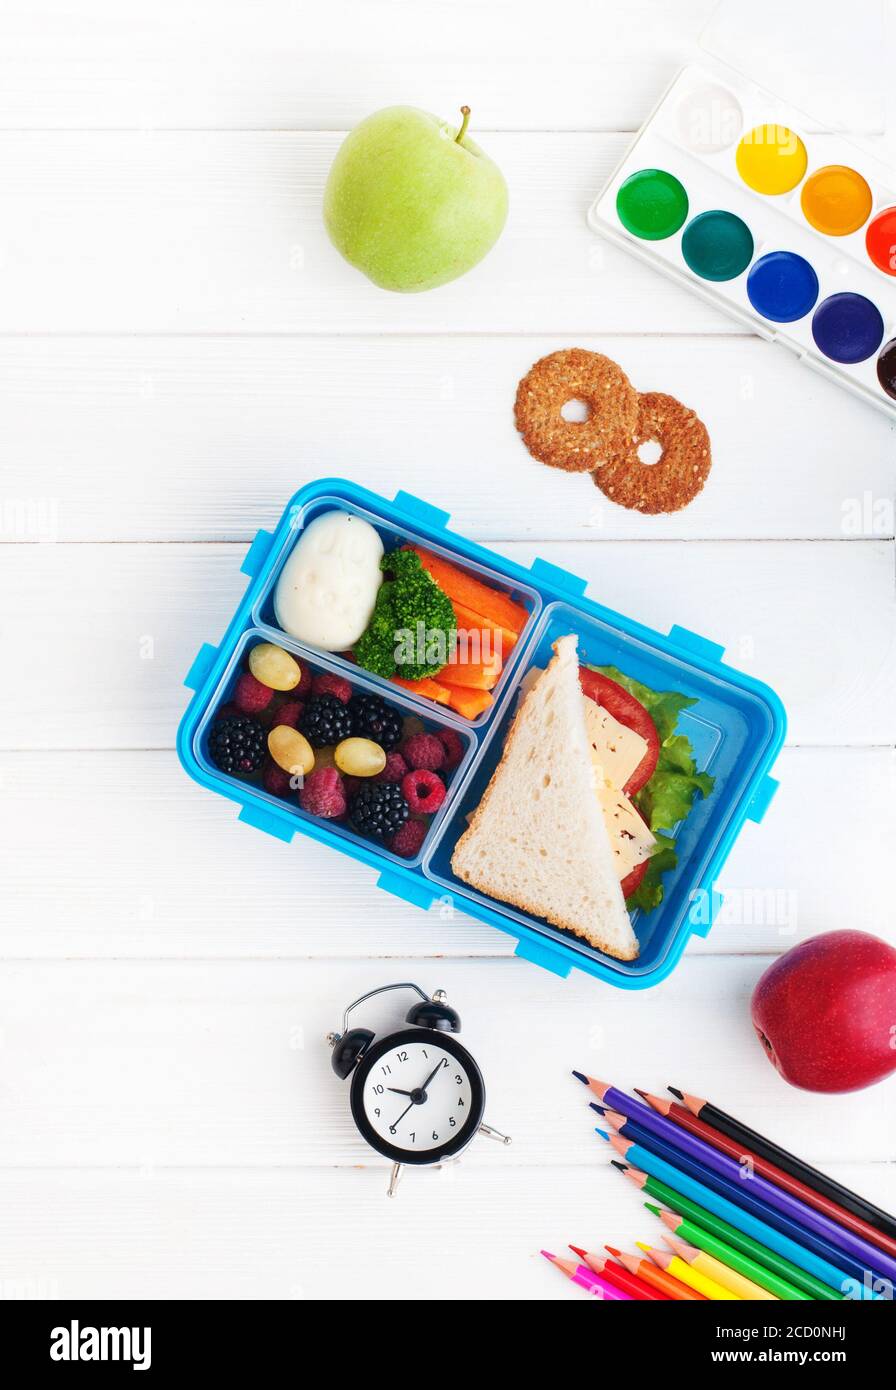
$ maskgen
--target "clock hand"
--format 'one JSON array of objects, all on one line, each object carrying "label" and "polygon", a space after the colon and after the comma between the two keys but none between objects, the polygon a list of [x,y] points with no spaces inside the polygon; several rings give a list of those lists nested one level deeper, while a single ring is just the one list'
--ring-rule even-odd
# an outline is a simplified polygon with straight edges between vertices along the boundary
[{"label": "clock hand", "polygon": [[441,1060],[439,1062],[427,1078],[420,1089],[425,1092],[426,1092],[430,1084],[439,1070],[440,1070],[443,1064]]},{"label": "clock hand", "polygon": [[390,1087],[386,1088],[389,1092],[406,1096],[411,1096],[413,1092]]},{"label": "clock hand", "polygon": [[390,1127],[390,1132],[395,1133],[398,1125],[411,1108],[413,1108],[413,1103],[412,1101]]}]

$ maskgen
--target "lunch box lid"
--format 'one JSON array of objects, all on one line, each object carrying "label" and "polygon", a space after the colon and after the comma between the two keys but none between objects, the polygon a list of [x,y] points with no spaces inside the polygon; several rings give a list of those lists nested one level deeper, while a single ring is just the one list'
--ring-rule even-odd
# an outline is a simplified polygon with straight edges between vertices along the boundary
[{"label": "lunch box lid", "polygon": [[[223,783],[205,771],[194,751],[194,738],[208,704],[243,633],[252,625],[252,611],[301,515],[316,500],[334,497],[349,505],[368,510],[457,556],[494,572],[512,586],[538,590],[545,606],[561,601],[658,653],[679,661],[761,702],[767,710],[771,732],[755,760],[756,765],[736,802],[725,811],[727,819],[699,881],[689,886],[690,911],[676,926],[674,939],[658,967],[644,974],[626,974],[616,962],[585,954],[561,940],[546,937],[537,927],[506,916],[497,901],[493,907],[456,893],[455,908],[516,938],[515,954],[564,978],[574,968],[625,989],[641,989],[659,982],[673,970],[692,935],[706,936],[723,902],[714,881],[745,821],[761,822],[779,784],[769,773],[785,737],[786,715],[779,697],[767,685],[723,663],[724,647],[677,624],[665,636],[585,596],[587,580],[538,557],[528,569],[450,530],[449,513],[402,490],[392,502],[350,481],[328,477],[305,485],[290,500],[275,531],[259,530],[240,565],[250,582],[220,642],[202,644],[183,682],[194,693],[178,727],[176,746],[181,763],[192,779],[238,803],[240,820],[288,844],[297,832],[328,844],[378,871],[377,887],[424,910],[447,899],[445,886],[429,879],[419,870],[388,859],[377,847],[336,839],[325,820],[301,819],[284,806],[283,811],[259,797],[251,784]],[[494,715],[499,719],[507,708],[499,702]]]}]

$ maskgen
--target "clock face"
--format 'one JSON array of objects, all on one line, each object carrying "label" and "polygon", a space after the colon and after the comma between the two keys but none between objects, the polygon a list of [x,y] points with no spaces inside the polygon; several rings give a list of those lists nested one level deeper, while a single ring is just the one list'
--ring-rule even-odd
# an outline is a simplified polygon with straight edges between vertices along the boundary
[{"label": "clock face", "polygon": [[469,1053],[450,1036],[433,1030],[412,1029],[383,1038],[370,1049],[357,1068],[352,1083],[352,1112],[362,1134],[375,1149],[396,1161],[410,1163],[431,1163],[461,1150],[480,1124],[484,1107],[484,1090],[479,1070]]}]

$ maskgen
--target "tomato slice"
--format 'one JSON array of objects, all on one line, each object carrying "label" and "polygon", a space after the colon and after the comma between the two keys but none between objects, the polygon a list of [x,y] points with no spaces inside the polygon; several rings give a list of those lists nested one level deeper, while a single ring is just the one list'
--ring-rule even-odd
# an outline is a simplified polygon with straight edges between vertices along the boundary
[{"label": "tomato slice", "polygon": [[606,709],[618,721],[644,738],[648,745],[644,756],[623,789],[628,796],[632,796],[645,785],[653,774],[659,757],[660,743],[656,727],[649,713],[641,703],[618,683],[598,672],[581,665],[579,671],[580,681],[584,694]]},{"label": "tomato slice", "polygon": [[623,897],[627,900],[639,887],[647,871],[650,862],[648,858],[637,865],[630,872],[621,882],[621,886]]}]

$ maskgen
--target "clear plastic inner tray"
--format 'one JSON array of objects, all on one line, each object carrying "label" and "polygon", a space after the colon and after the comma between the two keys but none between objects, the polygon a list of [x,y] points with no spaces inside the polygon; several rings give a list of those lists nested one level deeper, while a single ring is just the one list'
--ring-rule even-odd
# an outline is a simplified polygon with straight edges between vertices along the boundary
[{"label": "clear plastic inner tray", "polygon": [[[693,885],[700,882],[733,814],[775,736],[774,720],[766,702],[747,690],[742,691],[681,658],[673,658],[562,602],[546,607],[497,717],[438,831],[430,839],[423,863],[424,872],[434,883],[460,897],[498,908],[508,919],[533,927],[579,954],[595,958],[626,975],[649,974],[661,965],[681,931],[686,930]],[[698,800],[676,835],[678,866],[664,877],[665,892],[663,902],[649,914],[635,913],[632,918],[641,951],[635,962],[614,962],[577,937],[488,897],[459,880],[450,869],[452,852],[499,762],[505,737],[519,702],[519,685],[529,668],[547,666],[555,640],[570,633],[577,635],[580,664],[616,667],[654,690],[674,690],[699,701],[679,717],[677,728],[691,739],[698,768],[710,772],[716,779],[711,796]]]},{"label": "clear plastic inner tray", "polygon": [[[481,727],[491,719],[509,682],[542,606],[540,595],[534,587],[509,583],[506,576],[465,558],[414,531],[411,527],[396,524],[385,515],[353,504],[339,496],[316,498],[305,506],[296,508],[290,520],[290,531],[281,547],[269,576],[253,608],[253,620],[260,629],[267,632],[269,640],[278,641],[286,635],[277,622],[274,610],[274,594],[281,571],[305,527],[318,516],[335,509],[352,513],[364,519],[377,530],[387,553],[410,542],[419,544],[429,551],[466,570],[528,610],[530,617],[513,649],[507,654],[500,678],[492,692],[494,704],[475,719],[469,720],[460,715],[456,716],[470,727]],[[384,695],[396,692],[396,685],[366,671],[365,678]],[[326,653],[327,659],[333,662],[348,676],[361,669],[338,654]],[[438,708],[430,701],[407,692],[408,697],[427,710]]]}]

